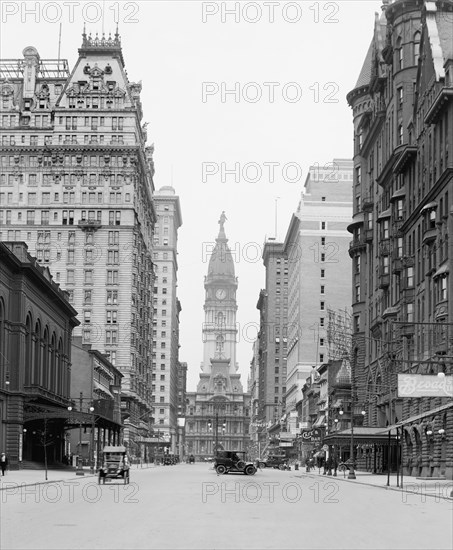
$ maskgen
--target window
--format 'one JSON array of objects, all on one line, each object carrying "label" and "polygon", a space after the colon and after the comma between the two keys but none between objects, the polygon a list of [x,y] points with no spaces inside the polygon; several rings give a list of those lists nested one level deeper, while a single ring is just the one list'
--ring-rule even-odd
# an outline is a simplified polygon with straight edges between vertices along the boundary
[{"label": "window", "polygon": [[319,326],[320,325],[322,327],[324,327],[324,324],[325,318],[321,317],[320,320]]},{"label": "window", "polygon": [[67,284],[74,284],[74,270],[67,270]]},{"label": "window", "polygon": [[324,310],[325,308],[325,303],[326,302],[322,301],[320,303],[320,310]]},{"label": "window", "polygon": [[322,221],[321,224],[321,230],[325,230],[326,228],[326,222]]},{"label": "window", "polygon": [[321,278],[325,278],[325,269],[321,269],[320,272],[320,276]]},{"label": "window", "polygon": [[93,271],[91,270],[85,270],[84,275],[84,280],[85,284],[92,284],[93,282]]},{"label": "window", "polygon": [[355,170],[356,181],[356,185],[361,185],[361,166],[357,166]]},{"label": "window", "polygon": [[408,303],[406,306],[406,321],[409,322],[413,322],[414,320],[414,304],[412,303]]},{"label": "window", "polygon": [[108,270],[107,273],[107,284],[118,284],[118,271],[116,270]]},{"label": "window", "polygon": [[439,301],[443,301],[447,300],[447,278],[448,277],[444,276],[440,278],[439,285]]},{"label": "window", "polygon": [[116,290],[108,290],[107,293],[107,304],[110,305],[116,305],[118,302],[118,291]]},{"label": "window", "polygon": [[320,294],[325,294],[325,285],[321,285],[320,290]]},{"label": "window", "polygon": [[412,267],[408,267],[406,273],[406,287],[408,288],[412,288],[414,285],[414,268]]},{"label": "window", "polygon": [[116,324],[117,322],[117,311],[115,310],[107,310],[106,315],[106,322],[109,324]]},{"label": "window", "polygon": [[90,323],[91,319],[91,311],[89,310],[85,310],[84,313],[84,323]]},{"label": "window", "polygon": [[85,290],[84,293],[84,304],[91,304],[92,302],[92,290]]}]

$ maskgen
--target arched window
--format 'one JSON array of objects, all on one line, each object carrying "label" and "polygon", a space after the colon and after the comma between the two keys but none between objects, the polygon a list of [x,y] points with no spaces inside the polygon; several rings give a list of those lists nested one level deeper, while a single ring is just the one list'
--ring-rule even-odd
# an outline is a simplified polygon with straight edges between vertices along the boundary
[{"label": "arched window", "polygon": [[33,378],[34,366],[33,361],[32,326],[32,322],[30,314],[28,314],[26,320],[25,345],[25,377],[24,382],[26,386],[31,385]]},{"label": "arched window", "polygon": [[51,338],[50,357],[50,373],[49,388],[52,392],[56,392],[56,336],[54,331]]},{"label": "arched window", "polygon": [[413,40],[413,52],[412,59],[413,65],[418,65],[418,63],[420,55],[420,42],[421,34],[418,30],[414,35]]},{"label": "arched window", "polygon": [[43,346],[42,369],[42,375],[41,382],[44,388],[48,389],[49,385],[49,337],[48,328],[46,327],[44,331],[43,340]]},{"label": "arched window", "polygon": [[65,397],[69,395],[67,385],[67,379],[65,370],[65,366],[63,360],[63,347],[62,340],[60,337],[58,344],[58,348],[56,360],[56,392],[61,395]]},{"label": "arched window", "polygon": [[403,68],[404,62],[404,51],[401,36],[397,38],[396,45],[397,65],[396,70],[399,70]]},{"label": "arched window", "polygon": [[2,381],[4,381],[4,373],[3,369],[4,369],[6,363],[5,359],[6,351],[6,340],[4,322],[5,317],[4,312],[4,303],[0,298],[0,373],[2,376]]},{"label": "arched window", "polygon": [[41,378],[41,325],[39,319],[35,326],[35,331],[33,336],[34,342],[34,361],[33,384],[39,385]]}]

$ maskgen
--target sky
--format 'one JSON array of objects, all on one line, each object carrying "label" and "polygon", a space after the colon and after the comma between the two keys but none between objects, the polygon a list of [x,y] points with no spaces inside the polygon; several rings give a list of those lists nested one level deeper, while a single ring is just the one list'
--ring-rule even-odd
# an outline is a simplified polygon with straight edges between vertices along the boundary
[{"label": "sky", "polygon": [[258,329],[259,315],[256,304],[266,276],[261,256],[265,240],[270,237],[284,238],[292,215],[297,209],[309,167],[318,164],[323,167],[335,158],[352,158],[352,114],[345,97],[355,85],[372,37],[375,13],[381,13],[381,3],[373,0],[355,1],[242,2],[160,1],[119,2],[78,0],[63,2],[1,2],[0,58],[21,58],[24,47],[34,46],[44,60],[58,58],[60,23],[61,27],[60,57],[68,59],[71,70],[77,60],[84,23],[88,33],[113,32],[118,21],[127,74],[131,82],[142,81],[143,122],[148,122],[148,144],[155,143],[155,188],[172,184],[180,198],[183,222],[179,232],[178,261],[178,296],[182,305],[180,317],[180,360],[188,363],[188,391],[196,390],[203,353],[202,326],[204,319],[204,277],[207,273],[209,254],[218,232],[220,214],[224,210],[227,218],[225,229],[233,254],[238,282],[238,363],[245,390],[252,356],[252,343]]}]

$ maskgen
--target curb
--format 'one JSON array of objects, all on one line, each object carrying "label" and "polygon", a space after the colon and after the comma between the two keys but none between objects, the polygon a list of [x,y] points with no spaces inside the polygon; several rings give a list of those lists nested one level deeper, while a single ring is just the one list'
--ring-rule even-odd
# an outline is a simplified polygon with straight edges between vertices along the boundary
[{"label": "curb", "polygon": [[[49,480],[29,482],[24,482],[26,481],[21,482],[16,481],[8,482],[16,485],[7,487],[0,485],[0,491],[11,489],[15,487],[25,487],[39,485],[44,485],[54,483],[61,483],[67,481],[76,479],[80,479],[81,476],[62,479]],[[83,476],[84,478],[89,477],[97,477],[96,474],[89,474]]]},{"label": "curb", "polygon": [[437,499],[442,499],[448,502],[453,502],[453,480],[451,483],[452,492],[452,496],[448,497],[436,494],[426,493],[421,493],[413,491],[410,491],[397,487],[377,485],[361,481],[351,480],[337,476],[325,476],[309,474],[304,474],[295,477],[309,477],[315,479],[320,478],[332,480],[333,479],[338,480],[356,485],[356,484],[372,487],[394,491],[401,493],[411,494],[415,495],[426,496]]}]

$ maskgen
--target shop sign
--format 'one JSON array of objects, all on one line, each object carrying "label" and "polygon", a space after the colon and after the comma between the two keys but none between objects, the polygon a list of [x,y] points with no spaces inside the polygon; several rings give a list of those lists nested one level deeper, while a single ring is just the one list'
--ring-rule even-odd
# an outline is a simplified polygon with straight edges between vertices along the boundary
[{"label": "shop sign", "polygon": [[309,430],[301,430],[301,436],[303,441],[308,441],[313,442],[320,441],[321,439],[321,430],[316,428],[315,429]]},{"label": "shop sign", "polygon": [[440,377],[436,375],[406,374],[398,374],[398,397],[453,397],[453,376],[446,376]]}]

